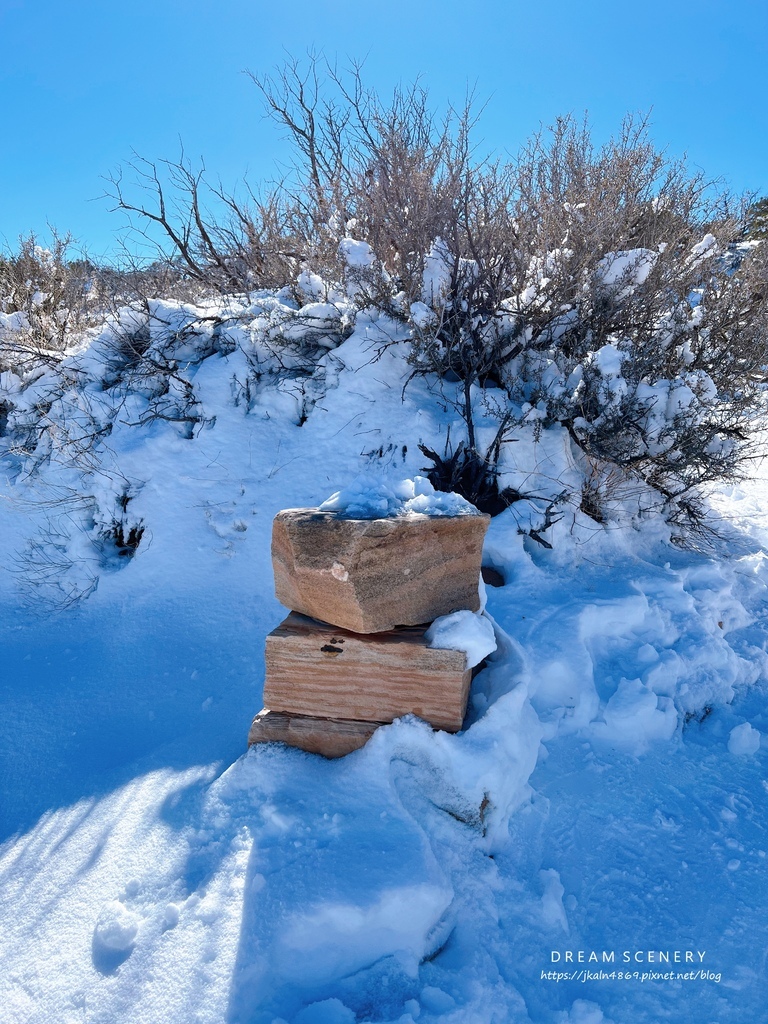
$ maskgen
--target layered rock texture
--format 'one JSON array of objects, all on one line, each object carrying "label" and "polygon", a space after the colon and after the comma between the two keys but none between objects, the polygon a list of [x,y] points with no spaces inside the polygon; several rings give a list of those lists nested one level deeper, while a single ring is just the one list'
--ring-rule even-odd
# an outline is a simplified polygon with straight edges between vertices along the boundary
[{"label": "layered rock texture", "polygon": [[293,611],[266,639],[265,707],[253,720],[248,744],[278,741],[329,757],[340,757],[362,746],[377,727],[411,712],[438,729],[459,731],[465,714],[471,677],[464,651],[430,647],[424,634],[432,620],[455,611],[478,611],[482,543],[490,517],[479,514],[439,515],[416,514],[377,519],[355,519],[315,509],[296,509],[279,512],[273,526],[272,554],[277,598]]},{"label": "layered rock texture", "polygon": [[363,746],[381,723],[344,720],[288,714],[264,709],[253,720],[248,738],[249,745],[265,742],[279,742],[330,758],[341,757]]},{"label": "layered rock texture", "polygon": [[293,613],[267,637],[264,703],[271,710],[305,715],[366,721],[388,722],[411,712],[438,728],[453,731],[461,729],[471,677],[463,651],[430,648],[424,636],[426,627],[406,627],[373,635],[362,635],[323,624],[304,616]]},{"label": "layered rock texture", "polygon": [[454,610],[479,610],[478,584],[483,541],[490,517],[481,514],[450,516],[415,515],[382,519],[347,519],[335,513],[306,509],[280,511],[274,522],[272,544],[276,597],[290,609],[355,632],[376,633],[399,626],[423,624]]}]

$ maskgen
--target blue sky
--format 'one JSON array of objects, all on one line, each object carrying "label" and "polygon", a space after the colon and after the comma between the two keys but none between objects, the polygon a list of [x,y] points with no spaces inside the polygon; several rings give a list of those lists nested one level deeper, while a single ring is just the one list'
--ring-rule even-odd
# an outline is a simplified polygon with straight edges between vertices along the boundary
[{"label": "blue sky", "polygon": [[180,138],[189,157],[204,157],[207,167],[229,187],[246,173],[254,181],[274,175],[277,161],[286,157],[285,145],[264,117],[256,89],[243,71],[266,72],[290,54],[302,57],[310,47],[340,61],[365,58],[365,81],[382,93],[421,74],[437,106],[462,99],[469,84],[487,104],[478,131],[486,146],[514,152],[534,130],[563,113],[588,111],[598,139],[611,135],[627,111],[651,111],[654,142],[714,177],[722,176],[734,189],[768,193],[768,5],[762,0],[621,3],[602,0],[475,1],[392,0],[376,4],[347,0],[293,0],[292,4],[254,0],[134,0],[128,5],[89,0],[0,0],[0,108],[3,112],[0,146],[0,240],[12,245],[21,233],[45,235],[47,223],[73,234],[94,255],[112,252],[123,220],[98,198],[105,189],[103,177],[130,159],[132,150],[152,159],[178,156]]}]

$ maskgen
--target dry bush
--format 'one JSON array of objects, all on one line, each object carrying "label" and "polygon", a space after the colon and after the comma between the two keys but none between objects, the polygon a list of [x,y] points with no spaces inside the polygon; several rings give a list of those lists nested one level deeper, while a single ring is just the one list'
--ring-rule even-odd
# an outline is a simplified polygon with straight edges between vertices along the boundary
[{"label": "dry bush", "polygon": [[[300,239],[303,258],[332,275],[344,274],[344,264],[339,262],[339,242],[348,235],[369,243],[389,288],[413,298],[420,292],[423,267],[431,243],[451,226],[459,179],[470,165],[469,134],[473,121],[470,103],[438,120],[429,107],[427,93],[418,85],[396,89],[389,103],[365,87],[358,64],[343,74],[318,58],[311,58],[305,67],[292,59],[273,76],[252,76],[274,121],[286,132],[296,155],[294,174],[281,184],[295,237]],[[369,282],[375,297],[381,299],[373,275]]]},{"label": "dry bush", "polygon": [[[472,140],[476,120],[471,101],[438,119],[421,86],[396,90],[388,102],[365,87],[359,65],[344,73],[313,56],[306,62],[290,61],[272,75],[253,76],[268,112],[292,144],[295,162],[286,179],[258,200],[241,203],[182,160],[163,167],[142,160],[133,165],[148,196],[146,203],[127,198],[119,175],[111,182],[118,207],[165,234],[174,263],[201,286],[230,292],[294,283],[299,305],[308,297],[295,282],[302,271],[323,282],[323,299],[339,294],[359,307],[372,306],[410,327],[412,372],[444,382],[467,426],[463,446],[440,458],[468,480],[492,482],[503,443],[533,408],[542,429],[561,424],[589,462],[617,468],[654,486],[671,509],[697,508],[694,492],[703,484],[734,475],[749,452],[753,418],[760,405],[759,385],[768,359],[768,261],[763,246],[738,247],[748,224],[747,207],[653,146],[646,119],[628,117],[615,137],[598,147],[587,123],[565,117],[535,136],[512,160],[479,157]],[[477,394],[492,390],[500,430],[491,447],[479,450],[475,425]],[[204,212],[204,197],[217,200],[223,220]]]},{"label": "dry bush", "polygon": [[73,244],[71,236],[58,234],[53,230],[51,245],[42,247],[33,235],[21,238],[17,249],[0,254],[0,313],[5,314],[0,323],[0,365],[35,362],[56,363],[72,335],[88,326],[93,320],[95,309],[93,286],[97,269],[88,259],[70,257]]},{"label": "dry bush", "polygon": [[108,179],[106,197],[114,203],[113,209],[128,215],[130,233],[147,243],[154,256],[153,265],[170,267],[178,281],[191,280],[203,292],[237,293],[259,288],[280,288],[295,277],[302,256],[294,250],[291,220],[279,191],[265,192],[263,197],[248,188],[245,201],[209,180],[204,165],[195,169],[183,152],[178,160],[153,162],[137,155],[128,167],[134,179],[126,186],[123,171],[119,170]]}]

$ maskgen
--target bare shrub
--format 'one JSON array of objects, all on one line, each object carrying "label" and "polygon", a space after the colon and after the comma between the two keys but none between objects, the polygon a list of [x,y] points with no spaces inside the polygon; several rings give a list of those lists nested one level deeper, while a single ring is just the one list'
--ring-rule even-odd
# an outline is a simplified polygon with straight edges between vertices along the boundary
[{"label": "bare shrub", "polygon": [[745,230],[745,237],[755,241],[768,239],[768,197],[764,196],[750,205],[747,211]]},{"label": "bare shrub", "polygon": [[[411,327],[413,370],[460,383],[457,401],[468,435],[459,458],[481,477],[494,469],[493,453],[477,451],[472,389],[499,386],[518,404],[542,405],[546,423],[563,423],[586,454],[642,476],[670,500],[736,467],[756,398],[753,380],[767,360],[763,256],[749,253],[735,272],[729,249],[743,234],[745,206],[653,147],[646,118],[627,118],[616,137],[596,147],[587,123],[564,117],[534,137],[511,162],[476,158],[471,139],[474,117],[470,104],[438,122],[422,89],[397,90],[388,105],[364,87],[358,66],[345,75],[312,59],[305,68],[291,61],[275,76],[255,79],[275,120],[289,133],[297,155],[296,179],[289,199],[304,209],[306,250],[327,274],[344,277],[337,255],[346,234],[369,245],[373,258],[357,274],[354,295],[359,304],[373,304]],[[660,419],[663,387],[688,388],[694,400]],[[615,346],[620,362],[620,398],[597,352]],[[508,409],[499,413],[502,435],[519,421]]]},{"label": "bare shrub", "polygon": [[93,322],[95,307],[93,288],[96,272],[95,266],[87,259],[71,257],[73,245],[71,235],[59,235],[54,229],[49,247],[40,245],[34,235],[21,238],[17,249],[0,254],[0,313],[5,314],[0,321],[0,364],[40,362],[55,363],[73,335]]},{"label": "bare shrub", "polygon": [[[292,283],[298,306],[312,299],[372,307],[409,328],[412,372],[439,380],[465,422],[466,439],[443,455],[431,452],[435,476],[491,496],[504,442],[535,414],[536,430],[563,427],[588,464],[641,480],[655,488],[670,517],[687,508],[696,520],[700,487],[736,474],[750,452],[752,428],[768,357],[768,257],[762,245],[739,245],[755,211],[653,146],[645,117],[628,117],[614,138],[597,146],[587,122],[568,117],[541,131],[512,159],[485,158],[474,147],[475,114],[471,102],[438,118],[421,86],[397,89],[387,102],[365,86],[359,64],[344,73],[316,56],[303,63],[291,60],[273,74],[253,76],[271,118],[288,135],[296,160],[291,172],[263,198],[239,202],[182,159],[162,167],[139,159],[133,166],[148,202],[127,198],[119,174],[111,182],[116,205],[171,242],[170,260],[199,285],[228,292]],[[489,392],[499,423],[495,442],[481,450],[474,421]],[[580,500],[588,515],[602,516],[592,482]],[[206,196],[227,213],[220,221],[205,211]],[[275,343],[302,344],[290,327]],[[321,340],[306,328],[310,348]]]},{"label": "bare shrub", "polygon": [[106,197],[114,203],[113,208],[128,215],[130,231],[145,241],[155,255],[154,263],[169,265],[180,280],[189,279],[204,291],[234,293],[260,288],[279,288],[294,278],[301,258],[292,245],[290,220],[280,193],[273,191],[260,196],[246,186],[246,199],[242,200],[208,179],[204,164],[196,168],[182,151],[178,161],[165,160],[153,162],[137,155],[128,166],[134,180],[127,185],[122,169],[109,177]]},{"label": "bare shrub", "polygon": [[[411,299],[421,290],[421,277],[429,246],[450,226],[459,180],[469,167],[469,134],[473,121],[471,102],[461,111],[450,110],[440,122],[429,107],[427,92],[418,85],[396,89],[388,103],[364,85],[359,64],[344,73],[313,56],[305,66],[292,59],[274,75],[252,76],[274,121],[286,131],[296,153],[295,175],[282,183],[285,207],[304,260],[333,276],[345,273],[339,261],[339,243],[349,234],[370,244],[379,268],[384,270],[388,293],[402,291]],[[381,275],[371,274],[368,282],[375,298],[382,299],[375,285],[381,282]]]}]

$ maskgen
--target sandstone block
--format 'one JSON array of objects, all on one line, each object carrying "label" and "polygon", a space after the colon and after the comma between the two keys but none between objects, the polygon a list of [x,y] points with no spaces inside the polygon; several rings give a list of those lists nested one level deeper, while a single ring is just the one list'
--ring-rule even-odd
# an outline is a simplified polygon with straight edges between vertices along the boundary
[{"label": "sandstone block", "polygon": [[363,636],[292,612],[266,639],[266,674],[264,690],[264,704],[272,710],[291,714],[370,722],[388,722],[412,712],[436,728],[452,731],[460,730],[463,721],[471,678],[463,651],[429,648],[425,637],[426,627],[404,627],[384,633]]},{"label": "sandstone block", "polygon": [[358,633],[373,633],[390,630],[396,626],[424,624],[456,610],[479,610],[478,586],[483,541],[490,517],[479,513],[451,516],[410,515],[383,519],[348,519],[338,513],[296,508],[278,513],[273,524],[272,553],[277,599],[289,609]]},{"label": "sandstone block", "polygon": [[248,739],[248,745],[267,742],[281,742],[308,752],[320,754],[328,758],[338,758],[362,747],[381,723],[343,720],[291,715],[263,709],[253,720]]}]

